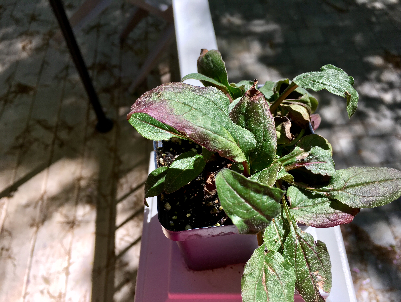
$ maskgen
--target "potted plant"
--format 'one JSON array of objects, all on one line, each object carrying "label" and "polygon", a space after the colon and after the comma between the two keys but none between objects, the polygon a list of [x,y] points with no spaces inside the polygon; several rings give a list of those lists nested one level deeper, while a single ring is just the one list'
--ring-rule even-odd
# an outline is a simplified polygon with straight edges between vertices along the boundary
[{"label": "potted plant", "polygon": [[[267,82],[259,88],[256,81],[242,81],[236,84],[229,83],[224,63],[219,52],[215,50],[202,50],[198,63],[198,73],[185,76],[182,80],[191,79],[201,80],[205,87],[197,87],[180,82],[161,85],[144,94],[132,105],[128,120],[140,134],[149,139],[164,142],[163,149],[159,149],[158,166],[149,176],[145,186],[145,197],[160,196],[158,205],[159,219],[166,228],[180,232],[186,230],[196,233],[198,228],[233,224],[239,234],[257,234],[259,243],[245,267],[242,279],[242,301],[294,301],[295,288],[305,301],[324,301],[331,288],[331,263],[325,244],[300,229],[301,225],[326,228],[351,222],[361,208],[371,208],[387,204],[401,196],[401,172],[395,169],[379,167],[355,167],[335,170],[331,145],[325,138],[314,133],[320,122],[320,117],[314,113],[319,102],[304,89],[317,91],[325,89],[346,99],[348,116],[352,116],[357,108],[358,94],[353,87],[353,79],[342,70],[332,65],[324,65],[320,71],[304,73],[291,80],[287,79],[276,82]],[[202,225],[198,225],[194,217],[203,211],[210,213],[215,218]],[[172,213],[165,218],[163,213]]]}]

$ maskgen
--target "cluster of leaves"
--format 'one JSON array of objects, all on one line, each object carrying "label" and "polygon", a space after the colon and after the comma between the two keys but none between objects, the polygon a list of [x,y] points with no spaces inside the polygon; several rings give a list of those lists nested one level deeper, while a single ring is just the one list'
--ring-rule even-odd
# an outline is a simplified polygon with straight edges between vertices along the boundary
[{"label": "cluster of leaves", "polygon": [[355,167],[339,170],[335,170],[330,142],[311,131],[311,121],[319,122],[319,117],[313,114],[319,102],[304,89],[318,90],[325,89],[346,99],[348,116],[352,116],[357,107],[358,95],[353,86],[353,79],[342,70],[332,65],[324,65],[320,71],[301,74],[291,81],[287,79],[276,82],[267,82],[261,87],[257,87],[257,81],[243,81],[234,85],[228,82],[226,68],[219,52],[215,50],[204,50],[198,60],[198,73],[187,75],[183,80],[191,78],[201,80],[205,87],[192,86],[181,82],[165,84],[145,93],[134,103],[128,116],[129,122],[145,137],[152,140],[166,140],[175,137],[192,141],[202,146],[202,154],[192,151],[184,153],[177,157],[170,167],[160,167],[150,174],[145,187],[147,197],[175,191],[198,176],[214,153],[231,160],[233,164],[217,173],[215,183],[220,201],[225,211],[241,233],[257,233],[263,235],[263,243],[254,253],[245,268],[242,281],[243,301],[293,301],[296,288],[305,301],[322,301],[331,288],[331,263],[325,244],[320,241],[315,242],[311,235],[302,231],[297,225],[302,224],[318,227],[329,227],[350,222],[361,208],[381,206],[398,198],[401,194],[401,171],[388,168]]}]

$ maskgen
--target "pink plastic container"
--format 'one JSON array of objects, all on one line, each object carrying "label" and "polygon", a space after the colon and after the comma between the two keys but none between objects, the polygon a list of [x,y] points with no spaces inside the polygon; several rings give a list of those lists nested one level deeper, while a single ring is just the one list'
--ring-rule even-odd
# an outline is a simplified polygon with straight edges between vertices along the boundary
[{"label": "pink plastic container", "polygon": [[246,263],[249,259],[254,251],[258,246],[256,235],[243,234],[239,234],[237,228],[233,225],[226,226],[210,227],[176,232],[170,231],[163,227],[163,232],[167,238],[176,241],[186,264],[191,270],[203,270],[223,267],[231,264]]},{"label": "pink plastic container", "polygon": [[[166,237],[174,241],[176,241],[187,266],[193,270],[204,270],[223,267],[231,264],[246,263],[249,259],[254,251],[258,246],[256,235],[243,234],[239,234],[237,227],[235,225],[201,228],[182,231],[170,231],[163,225],[163,221],[169,221],[161,216],[163,211],[159,211],[158,218]],[[158,147],[162,146],[162,142],[154,142],[154,150]],[[160,207],[159,197],[157,198],[158,210]],[[155,153],[155,167],[157,167],[156,152]]]}]

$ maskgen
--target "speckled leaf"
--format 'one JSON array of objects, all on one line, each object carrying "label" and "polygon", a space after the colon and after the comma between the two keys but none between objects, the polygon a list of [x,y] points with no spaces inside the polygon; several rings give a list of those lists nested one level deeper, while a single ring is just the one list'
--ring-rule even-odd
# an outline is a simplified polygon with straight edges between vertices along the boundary
[{"label": "speckled leaf", "polygon": [[149,174],[147,179],[145,183],[145,195],[146,199],[147,197],[156,196],[160,194],[164,191],[164,187],[166,175],[167,173],[168,167],[164,166],[158,168],[154,170]]},{"label": "speckled leaf", "polygon": [[291,220],[290,225],[291,229],[285,241],[283,254],[284,258],[288,260],[295,269],[296,279],[295,286],[298,291],[306,302],[324,302],[325,300],[322,295],[327,296],[331,289],[332,281],[330,257],[325,244],[319,240],[315,243],[313,236],[299,229],[291,216],[288,213],[287,217]]},{"label": "speckled leaf", "polygon": [[203,170],[206,164],[203,156],[195,151],[189,151],[179,155],[172,163],[167,171],[164,188],[166,193],[171,193],[177,190],[187,184],[198,176]]},{"label": "speckled leaf", "polygon": [[273,186],[278,178],[278,176],[277,178],[279,172],[283,167],[281,163],[276,161],[275,161],[268,167],[257,173],[252,175],[250,178],[252,180],[268,186]]},{"label": "speckled leaf", "polygon": [[263,302],[267,301],[272,302],[294,302],[295,280],[295,275],[293,267],[286,261],[280,253],[274,252],[266,252],[264,244],[256,249],[251,257],[245,266],[241,282],[242,296],[242,302]]},{"label": "speckled leaf", "polygon": [[284,166],[287,171],[302,167],[305,168],[314,174],[331,176],[335,173],[334,162],[332,158],[332,152],[331,145],[322,137],[316,134],[308,135],[304,137],[298,142],[296,147],[288,155],[284,156],[279,160]]},{"label": "speckled leaf", "polygon": [[173,137],[181,137],[180,133],[173,128],[161,122],[146,114],[142,113],[135,113],[130,116],[128,121],[142,136],[148,139],[155,141],[167,140]]},{"label": "speckled leaf", "polygon": [[249,155],[249,160],[252,173],[257,172],[269,167],[276,155],[277,139],[274,119],[270,112],[268,103],[262,93],[254,87],[252,87],[229,113],[230,118],[238,125],[250,131],[254,136],[257,142],[256,147]]},{"label": "speckled leaf", "polygon": [[256,146],[256,142],[252,134],[247,130],[233,123],[229,117],[228,113],[229,99],[220,91],[213,87],[199,87],[190,85],[183,83],[167,83],[159,86],[141,96],[132,106],[128,119],[135,113],[142,113],[147,114],[153,118],[175,129],[182,135],[213,152],[217,152],[222,156],[240,162],[247,160],[248,153]]},{"label": "speckled leaf", "polygon": [[[197,65],[198,73],[202,74],[208,77],[213,79],[219,83],[223,84],[232,97],[234,99],[238,97],[242,96],[243,93],[241,89],[233,86],[229,84],[225,64],[218,50],[212,50],[208,51],[203,49],[197,61]],[[206,86],[211,86],[210,82],[206,81],[201,82]]]},{"label": "speckled leaf", "polygon": [[351,76],[349,76],[341,69],[329,64],[322,67],[321,71],[304,73],[294,78],[293,80],[297,85],[306,89],[310,89],[317,91],[325,89],[332,93],[340,96],[346,98],[347,102],[347,108],[348,116],[351,117],[355,112],[357,108],[358,100],[359,96],[356,90],[353,88],[354,80]]},{"label": "speckled leaf", "polygon": [[331,156],[330,151],[323,149],[317,146],[312,147],[309,151],[307,151],[297,146],[296,146],[293,151],[288,154],[289,155],[284,156],[279,160],[283,165],[287,171],[300,168],[304,168],[315,174],[331,176],[335,173],[334,162]]},{"label": "speckled leaf", "polygon": [[228,169],[223,169],[217,174],[215,182],[220,202],[226,213],[237,227],[240,233],[256,233],[262,230],[270,224],[271,219],[275,217],[281,210],[281,206],[279,202],[285,192],[277,188],[272,188],[261,184],[251,180],[238,173]]},{"label": "speckled leaf", "polygon": [[331,198],[337,199],[341,202],[351,207],[358,208],[371,208],[385,205],[395,200],[401,196],[401,171],[395,169],[383,167],[353,167],[345,169],[337,170],[331,179],[329,185],[314,190],[322,193]]},{"label": "speckled leaf", "polygon": [[299,164],[304,167],[311,172],[315,174],[331,176],[335,174],[335,165],[331,155],[330,151],[325,150],[315,145],[311,150],[308,151],[309,154],[305,161]]},{"label": "speckled leaf", "polygon": [[290,230],[290,227],[287,220],[283,220],[282,215],[279,215],[274,218],[269,226],[265,230],[263,237],[264,242],[268,251],[277,251],[282,253],[284,246],[285,239]]},{"label": "speckled leaf", "polygon": [[287,196],[290,202],[290,213],[298,223],[316,227],[320,227],[324,228],[349,223],[351,222],[357,213],[359,213],[359,209],[355,209],[343,204],[338,201],[330,199],[319,194],[311,192],[291,186],[287,191]]}]

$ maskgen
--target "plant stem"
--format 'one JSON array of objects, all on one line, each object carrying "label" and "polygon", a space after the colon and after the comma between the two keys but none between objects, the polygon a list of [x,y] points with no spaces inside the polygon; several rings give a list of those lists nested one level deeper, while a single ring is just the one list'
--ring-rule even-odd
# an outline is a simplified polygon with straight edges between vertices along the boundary
[{"label": "plant stem", "polygon": [[270,110],[273,115],[276,111],[278,107],[286,97],[298,87],[293,81],[284,91],[275,102],[271,105]]},{"label": "plant stem", "polygon": [[295,222],[291,219],[291,215],[289,211],[289,208],[286,201],[284,201],[283,204],[283,206],[286,218],[290,225],[294,223]]},{"label": "plant stem", "polygon": [[261,246],[262,245],[264,241],[263,240],[263,232],[261,231],[260,230],[257,234],[258,247],[259,246]]},{"label": "plant stem", "polygon": [[244,172],[243,173],[245,177],[249,177],[250,175],[250,169],[248,164],[247,161],[243,161],[245,162],[242,162],[244,168]]}]

